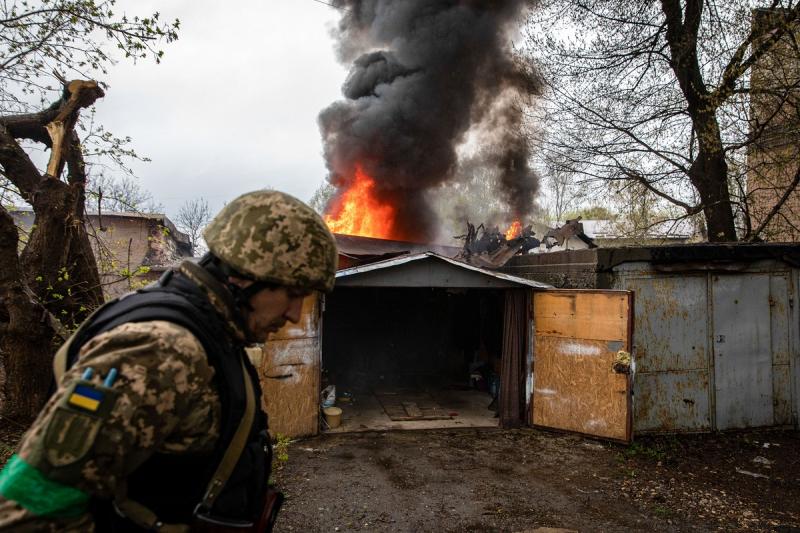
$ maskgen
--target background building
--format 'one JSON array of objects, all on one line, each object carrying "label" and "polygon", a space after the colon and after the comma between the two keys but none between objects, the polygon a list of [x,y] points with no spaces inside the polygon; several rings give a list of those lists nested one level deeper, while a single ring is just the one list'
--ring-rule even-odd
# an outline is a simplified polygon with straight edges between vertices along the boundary
[{"label": "background building", "polygon": [[[87,214],[86,221],[87,229],[98,266],[104,293],[107,298],[112,298],[145,285],[158,278],[164,270],[191,256],[191,241],[187,235],[179,231],[164,214],[148,214],[133,212],[112,212],[97,214]],[[19,208],[12,211],[23,241],[33,225],[36,217],[30,208]]]},{"label": "background building", "polygon": [[[750,202],[750,223],[754,229],[760,225],[779,201],[789,186],[794,189],[780,210],[771,220],[761,235],[766,241],[800,241],[800,195],[794,182],[800,161],[800,55],[796,38],[800,28],[795,24],[790,32],[753,65],[751,77],[751,105],[750,132],[755,141],[749,146],[747,159],[748,171],[747,177]],[[760,9],[753,12],[753,24],[756,28],[772,18],[780,16],[780,12],[766,9]]]}]

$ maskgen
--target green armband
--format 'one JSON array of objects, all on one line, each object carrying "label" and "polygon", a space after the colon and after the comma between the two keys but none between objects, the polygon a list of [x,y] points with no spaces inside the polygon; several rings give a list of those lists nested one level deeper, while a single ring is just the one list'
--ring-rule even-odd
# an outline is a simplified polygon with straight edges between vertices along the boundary
[{"label": "green armband", "polygon": [[35,515],[45,517],[69,517],[78,516],[86,512],[90,495],[78,489],[50,480],[40,471],[27,463],[15,454],[10,459],[0,474],[0,494],[7,499],[14,501],[27,510]]}]

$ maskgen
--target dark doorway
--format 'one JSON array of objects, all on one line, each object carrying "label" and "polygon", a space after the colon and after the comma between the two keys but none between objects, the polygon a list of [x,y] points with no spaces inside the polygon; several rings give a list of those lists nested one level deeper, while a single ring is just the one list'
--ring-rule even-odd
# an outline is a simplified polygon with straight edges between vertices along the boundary
[{"label": "dark doorway", "polygon": [[504,289],[396,288],[373,287],[369,288],[339,288],[327,299],[323,319],[322,365],[324,384],[336,385],[337,406],[344,410],[342,431],[401,428],[497,426],[494,397],[499,387],[503,336]]}]

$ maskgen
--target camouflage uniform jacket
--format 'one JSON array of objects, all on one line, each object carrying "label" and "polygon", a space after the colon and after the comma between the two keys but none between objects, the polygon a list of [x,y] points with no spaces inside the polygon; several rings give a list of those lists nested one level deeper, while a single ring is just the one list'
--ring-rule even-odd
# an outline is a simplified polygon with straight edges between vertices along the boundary
[{"label": "camouflage uniform jacket", "polygon": [[[153,454],[181,454],[210,452],[215,446],[220,430],[220,400],[212,380],[215,372],[209,364],[203,347],[195,336],[183,327],[163,320],[123,324],[91,339],[80,349],[78,362],[64,374],[56,392],[21,441],[16,456],[28,466],[46,473],[45,484],[56,480],[55,489],[75,490],[74,495],[107,499],[113,498],[126,477]],[[50,446],[60,432],[69,431],[59,419],[65,398],[88,367],[93,371],[92,383],[99,386],[113,367],[119,372],[112,389],[118,394],[112,408],[100,425],[87,430],[85,440],[88,444],[77,451]],[[8,528],[18,531],[92,531],[93,523],[83,504],[37,516],[30,508],[39,508],[35,501],[22,506],[4,490],[0,503],[0,530]],[[225,320],[228,333],[239,341],[245,339],[223,299],[202,285],[183,264],[180,272],[202,287],[214,307]],[[54,469],[53,464],[64,467]]]}]

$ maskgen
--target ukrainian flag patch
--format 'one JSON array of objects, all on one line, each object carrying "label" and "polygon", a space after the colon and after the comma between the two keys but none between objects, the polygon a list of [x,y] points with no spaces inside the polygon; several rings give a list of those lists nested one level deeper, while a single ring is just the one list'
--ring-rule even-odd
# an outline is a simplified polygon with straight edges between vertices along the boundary
[{"label": "ukrainian flag patch", "polygon": [[91,386],[78,384],[74,389],[67,402],[71,405],[79,407],[91,412],[96,412],[104,397],[104,393]]}]

